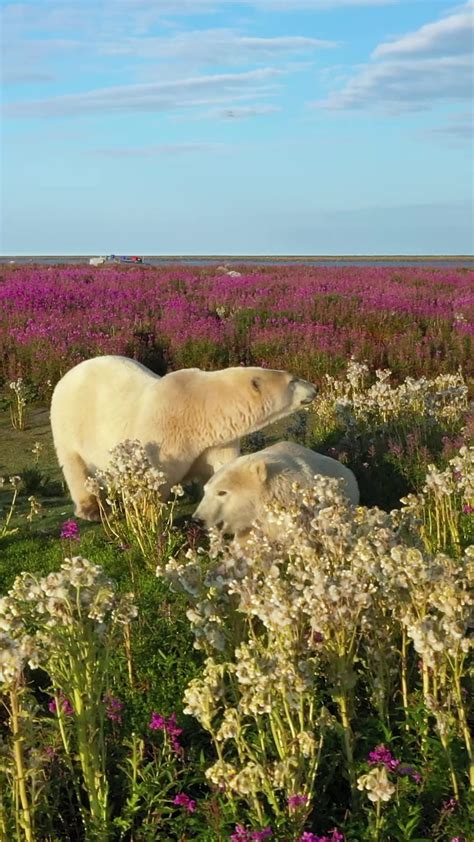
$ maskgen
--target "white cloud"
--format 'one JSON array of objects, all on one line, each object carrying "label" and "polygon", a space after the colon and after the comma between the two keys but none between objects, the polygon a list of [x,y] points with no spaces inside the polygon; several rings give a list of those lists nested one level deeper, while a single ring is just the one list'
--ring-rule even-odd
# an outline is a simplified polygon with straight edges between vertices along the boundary
[{"label": "white cloud", "polygon": [[472,96],[473,85],[472,72],[472,60],[467,56],[419,60],[393,61],[370,65],[360,71],[346,86],[342,91],[333,93],[320,105],[330,110],[361,109],[373,106],[390,113],[425,110],[439,104],[469,100]]},{"label": "white cloud", "polygon": [[[210,67],[220,72],[237,68],[248,69],[291,60],[312,60],[315,51],[336,46],[335,42],[297,34],[263,37],[240,31],[232,27],[232,17],[235,13],[226,0],[165,2],[158,0],[80,0],[65,0],[61,4],[56,0],[38,0],[38,3],[11,3],[3,7],[4,49],[4,71],[17,83],[19,68],[25,67],[33,77],[46,81],[48,76],[54,80],[80,78],[85,68],[95,68],[103,78],[106,73],[112,74],[111,82],[124,67],[118,68],[117,59],[125,58],[128,81],[147,82],[156,78],[160,80],[196,76]],[[197,29],[194,16],[191,30],[185,16],[228,7],[229,27]],[[163,19],[164,13],[173,17],[173,24]],[[62,106],[67,109],[67,102],[63,99]]]},{"label": "white cloud", "polygon": [[95,113],[104,114],[139,111],[144,112],[157,112],[230,102],[242,97],[260,96],[273,90],[275,82],[283,75],[283,71],[273,68],[263,68],[241,73],[217,74],[180,79],[171,81],[97,89],[86,92],[33,101],[11,103],[5,106],[5,113],[10,116],[19,117],[53,117]]},{"label": "white cloud", "polygon": [[318,48],[336,47],[335,42],[316,39],[304,36],[256,37],[244,36],[230,29],[212,29],[184,31],[168,36],[141,38],[125,38],[112,43],[105,42],[98,47],[99,52],[105,55],[120,55],[165,61],[176,60],[198,64],[241,65],[250,62],[263,61],[281,56],[311,52]]},{"label": "white cloud", "polygon": [[383,6],[397,3],[401,0],[99,0],[37,0],[37,2],[10,2],[3,6],[2,13],[5,29],[12,33],[18,30],[33,32],[98,32],[112,34],[119,31],[125,34],[142,33],[147,31],[158,22],[176,18],[181,20],[186,16],[227,12],[233,5],[256,10],[275,10],[291,13],[299,11],[327,11],[343,7]]},{"label": "white cloud", "polygon": [[391,42],[384,42],[375,49],[370,63],[359,68],[353,77],[348,80],[341,89],[334,91],[324,100],[312,104],[332,110],[375,108],[392,113],[429,109],[439,105],[472,99],[473,90],[472,59],[472,17],[470,13],[472,1],[459,10],[434,23],[423,26],[419,29]]},{"label": "white cloud", "polygon": [[473,48],[473,28],[474,20],[471,2],[460,11],[433,23],[426,24],[416,31],[403,36],[393,41],[380,44],[372,54],[374,58],[414,56],[436,56],[457,55],[471,52]]}]

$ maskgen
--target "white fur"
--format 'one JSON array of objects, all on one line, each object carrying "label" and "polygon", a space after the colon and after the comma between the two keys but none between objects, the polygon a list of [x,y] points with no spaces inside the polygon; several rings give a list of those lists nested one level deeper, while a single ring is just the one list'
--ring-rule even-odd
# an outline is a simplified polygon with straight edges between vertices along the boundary
[{"label": "white fur", "polygon": [[237,458],[216,472],[205,485],[203,498],[195,513],[195,517],[202,520],[208,528],[218,526],[225,532],[239,536],[245,535],[252,525],[258,522],[267,534],[271,534],[266,507],[274,501],[284,504],[291,499],[293,482],[303,487],[312,487],[315,475],[338,478],[343,480],[343,490],[351,503],[356,506],[359,501],[359,491],[356,479],[352,471],[338,461],[291,442],[281,442],[258,452]]},{"label": "white fur", "polygon": [[85,479],[108,464],[111,449],[126,439],[137,439],[143,444],[152,463],[165,472],[169,485],[195,477],[204,482],[220,467],[239,455],[239,440],[241,436],[260,429],[300,408],[315,397],[315,387],[283,371],[241,367],[212,372],[190,369],[173,372],[161,378],[134,360],[118,356],[102,356],[82,362],[64,375],[54,390],[51,407],[51,421],[56,452],[74,502],[77,516],[92,519],[97,518],[97,507],[94,499],[84,488]]}]

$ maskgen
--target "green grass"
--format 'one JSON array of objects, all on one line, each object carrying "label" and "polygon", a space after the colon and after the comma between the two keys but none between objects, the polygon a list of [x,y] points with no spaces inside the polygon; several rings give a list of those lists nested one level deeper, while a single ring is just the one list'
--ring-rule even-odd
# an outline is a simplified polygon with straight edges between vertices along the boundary
[{"label": "green grass", "polygon": [[[32,450],[36,442],[40,443],[42,448],[37,467],[41,475],[42,484],[40,489],[21,490],[17,500],[14,517],[11,526],[27,529],[31,537],[36,536],[40,538],[50,535],[58,535],[59,523],[72,516],[72,504],[66,495],[61,472],[55,454],[49,421],[49,410],[43,406],[39,405],[27,408],[27,428],[22,431],[12,429],[8,411],[0,412],[0,437],[2,444],[0,451],[0,474],[6,481],[4,487],[0,489],[0,525],[11,502],[11,488],[8,483],[8,477],[21,474],[26,470],[31,471],[35,461]],[[35,494],[42,504],[42,512],[30,527],[26,519],[29,510],[28,495]]]},{"label": "green grass", "polygon": [[49,419],[49,409],[43,405],[28,405],[26,414],[27,424],[25,431],[19,431],[12,429],[9,412],[5,411],[0,412],[0,434],[2,442],[2,448],[0,452],[0,475],[8,475],[19,472],[26,467],[30,467],[33,461],[32,450],[35,442],[40,442],[43,448],[40,458],[40,466],[54,481],[62,481],[62,476],[55,454]]}]

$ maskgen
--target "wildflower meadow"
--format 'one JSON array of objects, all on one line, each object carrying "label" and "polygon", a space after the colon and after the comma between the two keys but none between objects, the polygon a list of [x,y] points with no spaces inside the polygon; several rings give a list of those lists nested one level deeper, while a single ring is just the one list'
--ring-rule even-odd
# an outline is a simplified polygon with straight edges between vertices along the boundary
[{"label": "wildflower meadow", "polygon": [[[0,268],[0,842],[189,842],[470,842],[474,837],[474,754],[471,693],[474,556],[473,275],[471,270],[416,267],[343,267],[265,266],[230,276],[213,267],[32,266]],[[244,544],[218,532],[204,533],[190,518],[200,496],[197,486],[175,486],[167,503],[160,496],[165,476],[150,464],[140,441],[125,441],[112,451],[109,466],[88,481],[89,491],[98,497],[101,523],[77,521],[54,457],[47,410],[54,383],[71,367],[87,357],[111,353],[134,357],[159,374],[182,367],[220,368],[241,364],[284,368],[319,385],[313,406],[241,442],[246,453],[286,437],[340,460],[355,472],[361,491],[361,506],[350,507],[337,480],[318,477],[312,489],[294,487],[289,505],[269,511],[279,539],[269,539],[257,524]]]}]

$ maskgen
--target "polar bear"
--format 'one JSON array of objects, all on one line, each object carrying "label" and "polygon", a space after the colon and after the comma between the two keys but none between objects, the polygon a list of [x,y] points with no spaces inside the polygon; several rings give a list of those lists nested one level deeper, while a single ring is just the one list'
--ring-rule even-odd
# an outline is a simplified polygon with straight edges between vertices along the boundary
[{"label": "polar bear", "polygon": [[207,528],[216,527],[237,537],[244,537],[254,523],[258,522],[268,536],[272,538],[274,532],[266,518],[266,507],[273,502],[284,504],[290,501],[294,482],[301,487],[312,487],[315,475],[343,479],[343,491],[352,505],[357,505],[359,501],[359,490],[356,478],[351,470],[338,461],[292,442],[283,441],[255,453],[237,458],[217,471],[205,485],[203,497],[194,514],[194,519],[203,522]]},{"label": "polar bear", "polygon": [[82,362],[66,373],[54,388],[51,406],[51,422],[55,449],[74,503],[76,516],[91,520],[98,519],[97,501],[84,487],[85,479],[107,466],[112,448],[126,439],[137,439],[142,443],[152,464],[164,471],[168,481],[164,494],[176,483],[194,478],[205,482],[219,468],[240,454],[239,440],[241,436],[261,429],[311,403],[317,392],[313,385],[286,372],[255,367],[239,367],[210,372],[193,369],[175,371],[161,378],[136,361],[120,356],[101,356]]}]

